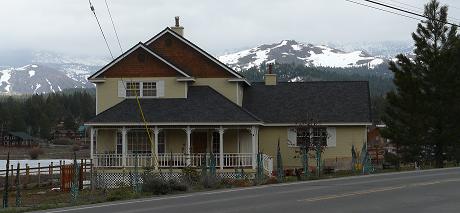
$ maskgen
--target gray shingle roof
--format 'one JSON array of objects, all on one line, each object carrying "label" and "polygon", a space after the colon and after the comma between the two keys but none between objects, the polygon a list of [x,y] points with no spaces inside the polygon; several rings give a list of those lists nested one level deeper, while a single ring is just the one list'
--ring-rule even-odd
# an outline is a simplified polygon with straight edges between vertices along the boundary
[{"label": "gray shingle roof", "polygon": [[368,82],[360,81],[317,81],[315,82],[300,82],[296,83],[280,82],[275,86],[267,86],[262,83],[253,83],[252,86],[245,89],[243,101],[243,107],[255,115],[266,123],[298,123],[305,119],[309,114],[314,117],[320,122],[354,123],[357,122],[370,122],[370,106]]},{"label": "gray shingle roof", "polygon": [[[197,123],[219,122],[226,123],[236,122],[241,123],[260,123],[260,121],[254,116],[217,92],[209,86],[190,86],[188,90],[188,95],[187,99],[183,98],[163,99],[139,99],[147,122],[153,122],[168,123],[173,122],[180,123],[184,122]],[[124,122],[135,123],[142,122],[137,103],[135,99],[126,99],[120,103],[99,114],[87,123],[119,123]]]}]

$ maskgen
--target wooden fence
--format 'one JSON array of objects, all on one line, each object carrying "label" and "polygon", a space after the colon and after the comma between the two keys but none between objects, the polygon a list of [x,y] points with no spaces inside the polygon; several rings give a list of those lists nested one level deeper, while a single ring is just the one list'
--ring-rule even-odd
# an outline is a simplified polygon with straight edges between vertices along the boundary
[{"label": "wooden fence", "polygon": [[[34,187],[56,189],[62,187],[63,181],[65,181],[63,174],[63,170],[66,174],[65,179],[69,174],[72,175],[73,173],[65,172],[70,167],[74,168],[73,167],[73,161],[60,161],[59,165],[55,165],[52,163],[46,166],[40,165],[40,163],[35,167],[29,167],[29,164],[24,165],[20,165],[19,176],[17,176],[17,165],[10,165],[9,176],[9,181],[10,187],[15,187],[16,178],[20,178],[20,186],[24,188],[30,188]],[[81,165],[80,172],[81,176],[79,178],[81,188],[82,187],[87,186],[91,184],[92,169],[93,169],[91,160],[82,159],[77,162]],[[4,190],[4,183],[7,170],[5,169],[0,170],[0,190]]]}]

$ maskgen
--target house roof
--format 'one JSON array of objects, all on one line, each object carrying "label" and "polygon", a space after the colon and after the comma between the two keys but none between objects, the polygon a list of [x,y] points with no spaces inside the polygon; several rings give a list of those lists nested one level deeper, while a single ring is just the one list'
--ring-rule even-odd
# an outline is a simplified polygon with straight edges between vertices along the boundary
[{"label": "house roof", "polygon": [[[188,98],[154,99],[139,99],[147,123],[169,123],[173,124],[190,123],[249,123],[253,124],[262,122],[250,113],[237,105],[210,87],[208,86],[190,86],[188,90]],[[87,122],[87,125],[98,124],[108,124],[127,123],[138,124],[142,123],[136,99],[125,99],[125,100],[103,112]]]},{"label": "house roof", "polygon": [[178,34],[168,27],[166,27],[166,28],[146,42],[144,44],[149,45],[163,35],[167,33],[169,33],[194,49],[200,53],[225,70],[230,73],[238,79],[242,79],[247,85],[251,85],[250,84],[243,76],[232,69],[225,64],[220,61],[190,41],[184,37]]},{"label": "house roof", "polygon": [[26,133],[24,132],[9,132],[9,134],[13,136],[18,137],[24,140],[33,140],[34,138]]},{"label": "house roof", "polygon": [[322,123],[369,123],[371,119],[370,112],[370,103],[368,82],[362,81],[317,81],[315,82],[279,82],[273,86],[267,86],[263,83],[253,83],[251,87],[247,87],[244,92],[243,107],[244,108],[254,114],[265,123],[289,123],[293,124],[301,122],[303,118],[310,116]]},{"label": "house roof", "polygon": [[185,77],[189,78],[192,76],[190,76],[183,71],[181,70],[171,63],[157,54],[152,50],[144,45],[143,43],[139,42],[138,44],[134,46],[118,57],[105,66],[95,73],[89,77],[87,78],[90,80],[97,78],[100,75],[124,58],[129,55],[136,50],[140,48],[145,50],[146,51],[152,56],[157,58],[172,68]]}]

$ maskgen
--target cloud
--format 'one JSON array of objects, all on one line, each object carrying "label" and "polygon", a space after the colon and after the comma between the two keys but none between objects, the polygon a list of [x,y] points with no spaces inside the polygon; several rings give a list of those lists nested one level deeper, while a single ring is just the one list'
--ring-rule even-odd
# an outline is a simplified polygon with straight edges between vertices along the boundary
[{"label": "cloud", "polygon": [[[179,15],[187,38],[212,53],[217,54],[269,42],[276,42],[283,39],[293,39],[306,42],[317,43],[396,40],[410,40],[410,33],[415,30],[417,21],[363,7],[341,0],[286,0],[280,1],[270,0],[236,0],[228,1],[206,0],[129,0],[107,0],[109,4],[123,46],[125,50],[140,41],[145,41],[166,27],[174,24],[174,16]],[[86,0],[42,0],[38,1],[22,0],[3,2],[0,8],[0,45],[3,49],[30,49],[49,50],[66,53],[92,55],[108,55],[106,47]],[[103,0],[92,0],[113,52],[119,54],[111,23]],[[413,0],[408,3],[421,7],[427,1]],[[460,17],[460,10],[451,9],[451,15]]]}]

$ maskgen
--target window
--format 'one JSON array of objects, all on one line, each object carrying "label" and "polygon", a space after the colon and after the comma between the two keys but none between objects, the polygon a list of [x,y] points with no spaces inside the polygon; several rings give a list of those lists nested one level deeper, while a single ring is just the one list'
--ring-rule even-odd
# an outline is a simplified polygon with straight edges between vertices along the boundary
[{"label": "window", "polygon": [[116,145],[116,154],[122,154],[123,150],[122,152],[122,134],[121,132],[117,132]]},{"label": "window", "polygon": [[142,96],[147,97],[153,97],[157,96],[156,82],[143,82],[142,85]]},{"label": "window", "polygon": [[141,96],[140,91],[140,82],[127,82],[126,85],[126,97],[132,97]]},{"label": "window", "polygon": [[158,153],[165,153],[166,148],[165,139],[165,135],[163,131],[161,131],[160,133],[159,131],[158,138]]},{"label": "window", "polygon": [[148,136],[147,132],[144,130],[132,130],[127,133],[128,140],[128,153],[136,153],[140,154],[145,153],[151,153],[151,143]]},{"label": "window", "polygon": [[126,97],[136,97],[136,95],[139,97],[157,97],[157,82],[127,82],[126,85]]},{"label": "window", "polygon": [[321,142],[325,147],[327,143],[327,138],[328,134],[325,127],[317,127],[315,128],[301,131],[295,128],[289,128],[288,131],[288,146],[291,147],[298,147],[303,143],[307,143],[313,144],[317,142]]},{"label": "window", "polygon": [[218,132],[213,132],[212,135],[212,153],[220,153],[220,136]]}]

